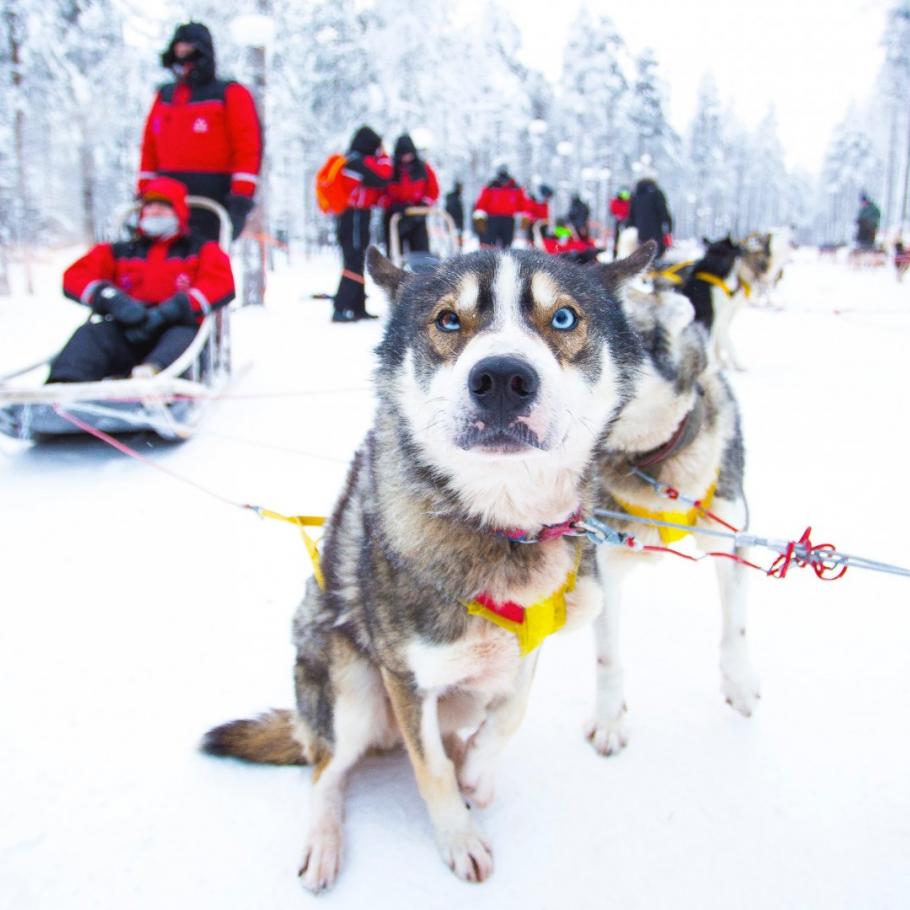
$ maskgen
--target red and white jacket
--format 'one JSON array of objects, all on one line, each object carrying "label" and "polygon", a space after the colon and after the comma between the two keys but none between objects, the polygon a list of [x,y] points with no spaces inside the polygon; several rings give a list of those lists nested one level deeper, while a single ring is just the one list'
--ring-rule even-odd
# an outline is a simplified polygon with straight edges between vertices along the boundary
[{"label": "red and white jacket", "polygon": [[398,208],[405,206],[432,206],[439,197],[439,187],[437,178],[434,171],[428,163],[422,162],[427,176],[413,180],[407,168],[402,168],[400,179],[389,183],[380,201],[382,206],[387,209]]},{"label": "red and white jacket", "polygon": [[348,209],[368,209],[378,204],[393,175],[393,161],[386,155],[370,155],[364,156],[357,152],[348,151],[342,172],[348,192]]},{"label": "red and white jacket", "polygon": [[511,178],[502,179],[498,178],[484,187],[474,205],[474,211],[484,212],[489,216],[512,216],[530,211],[530,204],[522,188]]},{"label": "red and white jacket", "polygon": [[186,293],[199,323],[211,311],[229,303],[235,296],[234,282],[229,258],[217,243],[187,232],[188,211],[182,186],[171,178],[160,178],[149,183],[145,191],[170,202],[180,223],[180,233],[168,239],[158,240],[139,235],[131,241],[98,244],[66,269],[63,278],[63,292],[68,298],[90,305],[95,291],[104,284],[111,284],[152,308],[180,291]]},{"label": "red and white jacket", "polygon": [[184,82],[167,84],[157,92],[146,122],[143,138],[138,190],[140,195],[149,180],[157,176],[171,176],[184,182],[190,194],[200,195],[223,203],[228,193],[252,197],[256,190],[262,159],[262,132],[254,101],[249,91],[237,82],[214,80],[202,85],[189,85]]}]

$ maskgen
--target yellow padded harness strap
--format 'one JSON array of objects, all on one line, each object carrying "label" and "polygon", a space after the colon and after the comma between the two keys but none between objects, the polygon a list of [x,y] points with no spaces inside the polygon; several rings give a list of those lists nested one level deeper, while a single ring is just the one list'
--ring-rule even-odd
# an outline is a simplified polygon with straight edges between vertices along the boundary
[{"label": "yellow padded harness strap", "polygon": [[574,590],[582,554],[582,547],[580,541],[576,547],[575,563],[562,586],[551,594],[528,606],[523,606],[513,602],[497,603],[489,595],[482,593],[465,605],[469,614],[481,617],[510,632],[516,636],[522,657],[534,650],[550,635],[562,628],[566,621],[566,595]]},{"label": "yellow padded harness strap", "polygon": [[724,281],[723,279],[713,274],[705,272],[697,272],[694,276],[695,278],[720,288],[728,298],[732,298],[733,293]]},{"label": "yellow padded harness strap", "polygon": [[[698,509],[693,507],[686,511],[653,511],[617,500],[622,509],[631,515],[638,517],[694,527],[700,513]],[[690,532],[682,529],[659,526],[657,529],[664,544],[673,543],[687,536]],[[716,480],[711,485],[700,501],[702,508],[709,509],[716,489]]]}]

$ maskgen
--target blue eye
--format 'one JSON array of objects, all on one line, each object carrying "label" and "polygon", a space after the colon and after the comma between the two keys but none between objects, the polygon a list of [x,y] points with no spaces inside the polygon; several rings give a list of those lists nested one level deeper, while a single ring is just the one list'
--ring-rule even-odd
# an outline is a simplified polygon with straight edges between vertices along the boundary
[{"label": "blue eye", "polygon": [[572,329],[578,324],[578,317],[575,311],[571,307],[564,306],[555,311],[551,320],[551,326],[555,329],[561,331],[567,331]]},{"label": "blue eye", "polygon": [[460,330],[461,326],[460,320],[455,312],[451,310],[444,310],[437,315],[435,322],[438,329],[444,332],[456,332]]}]

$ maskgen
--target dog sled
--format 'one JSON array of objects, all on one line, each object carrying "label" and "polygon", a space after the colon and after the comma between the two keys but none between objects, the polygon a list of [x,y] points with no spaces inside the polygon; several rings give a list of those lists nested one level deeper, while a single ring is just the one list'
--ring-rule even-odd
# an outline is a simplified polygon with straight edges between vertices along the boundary
[{"label": "dog sled", "polygon": [[[16,439],[33,440],[83,432],[81,424],[111,434],[151,430],[165,440],[183,440],[192,435],[211,403],[226,388],[231,376],[230,326],[228,308],[224,307],[206,317],[186,351],[170,366],[148,378],[110,378],[95,382],[42,384],[54,355],[0,377],[0,433]],[[219,218],[220,228],[219,242],[223,249],[229,249],[231,233],[230,219],[223,206],[202,197],[188,196],[188,206],[209,209]],[[126,227],[138,206],[130,205],[121,211],[118,223]]]},{"label": "dog sled", "polygon": [[[452,257],[459,253],[457,228],[453,219],[446,211],[437,208],[412,206],[392,215],[389,224],[389,256],[395,266],[416,272],[432,266],[438,261]],[[402,218],[409,216],[425,216],[431,248],[431,252],[412,252],[402,254],[398,227]]]}]

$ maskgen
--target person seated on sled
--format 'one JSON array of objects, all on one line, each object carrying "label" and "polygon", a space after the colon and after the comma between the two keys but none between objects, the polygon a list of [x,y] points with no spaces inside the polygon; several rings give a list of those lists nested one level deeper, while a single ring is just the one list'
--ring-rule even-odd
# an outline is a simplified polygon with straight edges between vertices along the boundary
[{"label": "person seated on sled", "polygon": [[543,231],[543,242],[546,252],[552,255],[559,255],[576,262],[584,264],[594,261],[603,250],[597,247],[589,237],[579,237],[563,219],[558,219],[551,235],[549,231]]},{"label": "person seated on sled", "polygon": [[229,258],[217,243],[190,232],[185,186],[174,178],[162,177],[149,181],[143,190],[137,226],[131,241],[98,244],[66,270],[63,277],[63,294],[90,307],[102,320],[88,322],[79,327],[52,363],[48,383],[97,381],[109,377],[153,375],[173,363],[189,347],[204,316],[234,299],[234,282]]}]

